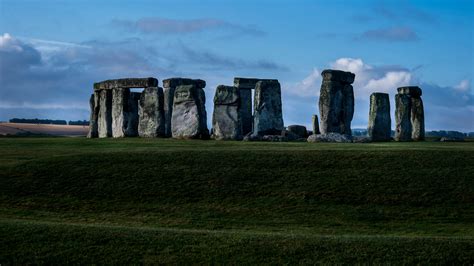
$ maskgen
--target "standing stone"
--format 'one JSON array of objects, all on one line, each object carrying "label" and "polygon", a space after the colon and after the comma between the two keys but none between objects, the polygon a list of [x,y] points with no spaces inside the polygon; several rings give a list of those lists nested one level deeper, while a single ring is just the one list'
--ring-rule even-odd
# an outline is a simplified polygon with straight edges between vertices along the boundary
[{"label": "standing stone", "polygon": [[313,115],[312,118],[312,126],[313,134],[320,134],[319,124],[319,120],[317,115]]},{"label": "standing stone", "polygon": [[242,128],[240,106],[240,95],[238,87],[219,85],[216,90],[214,101],[214,109],[212,123],[212,129],[214,138],[218,140],[240,140],[243,138],[242,133]]},{"label": "standing stone", "polygon": [[253,122],[252,109],[252,91],[255,87],[259,79],[253,78],[248,78],[234,77],[234,86],[238,88],[240,94],[240,98],[241,106],[240,106],[242,126],[242,135],[246,135],[252,131],[253,125],[252,127]]},{"label": "standing stone", "polygon": [[138,104],[139,98],[141,93],[135,92],[131,93],[129,88],[116,88],[112,90],[112,137],[116,138],[125,137],[130,137],[137,136],[138,132]]},{"label": "standing stone", "polygon": [[323,135],[331,132],[336,133],[351,135],[351,123],[354,112],[354,96],[352,84],[355,78],[355,74],[337,70],[324,70],[322,73],[323,80],[322,82],[319,100],[320,120],[320,130]]},{"label": "standing stone", "polygon": [[390,106],[389,95],[386,93],[372,93],[370,97],[369,125],[368,126],[368,134],[372,141],[389,141],[391,138],[391,127]]},{"label": "standing stone", "polygon": [[164,96],[164,103],[165,125],[165,137],[172,137],[172,123],[173,103],[174,99],[175,91],[178,86],[185,85],[195,85],[199,88],[204,89],[207,83],[203,80],[198,79],[180,78],[171,78],[163,80]]},{"label": "standing stone", "polygon": [[414,86],[398,87],[398,93],[395,97],[397,106],[395,115],[397,123],[396,130],[395,139],[399,141],[405,141],[414,140],[419,141],[425,139],[424,114],[423,103],[421,98],[422,92],[421,88]]},{"label": "standing stone", "polygon": [[165,134],[165,128],[164,105],[164,96],[163,89],[159,87],[148,87],[150,88],[145,88],[141,95],[139,102],[139,116],[138,135],[141,137],[163,137]]},{"label": "standing stone", "polygon": [[192,85],[184,85],[178,86],[175,90],[171,122],[172,138],[185,139],[200,138],[205,139],[209,137],[209,132],[207,126],[207,116],[205,108],[205,94],[203,89],[194,84]]},{"label": "standing stone", "polygon": [[99,104],[98,127],[98,134],[99,138],[106,138],[112,136],[112,90],[99,90]]},{"label": "standing stone", "polygon": [[396,124],[395,135],[395,141],[410,141],[411,139],[412,126],[411,123],[411,97],[406,94],[396,94],[395,97],[396,110],[395,115]]},{"label": "standing stone", "polygon": [[254,105],[254,112],[253,135],[279,135],[284,128],[282,113],[281,90],[280,83],[276,80],[264,80],[258,82],[255,88]]},{"label": "standing stone", "polygon": [[133,137],[138,136],[139,113],[139,101],[141,97],[142,92],[131,92],[129,100],[129,110],[127,123],[126,132],[125,136],[129,136]]},{"label": "standing stone", "polygon": [[411,113],[412,135],[412,140],[419,141],[425,140],[424,114],[424,112],[423,103],[421,97],[412,97],[411,102],[411,108],[412,106]]},{"label": "standing stone", "polygon": [[93,95],[92,93],[91,95],[89,103],[90,103],[91,114],[90,115],[89,131],[87,137],[90,138],[97,138],[98,136],[98,119],[100,107],[100,103],[99,98],[100,100],[100,94],[98,91],[94,91]]},{"label": "standing stone", "polygon": [[125,134],[128,123],[129,104],[130,96],[130,88],[116,88],[112,90],[112,137],[116,138],[121,137],[125,137]]}]

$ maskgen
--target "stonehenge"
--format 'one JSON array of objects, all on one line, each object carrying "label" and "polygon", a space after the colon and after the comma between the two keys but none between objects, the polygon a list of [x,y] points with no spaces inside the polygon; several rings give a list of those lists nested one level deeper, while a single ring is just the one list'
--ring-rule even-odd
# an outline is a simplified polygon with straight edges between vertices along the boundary
[{"label": "stonehenge", "polygon": [[354,96],[352,84],[355,78],[355,74],[338,70],[323,70],[322,75],[323,79],[321,87],[319,100],[320,122],[320,128],[321,134],[334,133],[344,134],[349,136],[352,134],[351,129],[351,123],[354,112]]},{"label": "stonehenge", "polygon": [[[171,78],[163,80],[163,88],[158,87],[158,80],[152,77],[115,79],[94,83],[93,92],[89,97],[90,115],[88,138],[101,138],[144,137],[148,138],[171,137],[178,139],[207,139],[211,137],[218,140],[304,141],[313,142],[356,142],[391,141],[391,123],[389,94],[376,92],[370,95],[370,106],[367,132],[368,138],[352,138],[351,124],[354,113],[354,93],[352,85],[356,74],[344,71],[327,69],[322,72],[322,81],[319,100],[319,115],[312,115],[312,131],[308,131],[304,125],[291,125],[285,128],[282,110],[281,87],[279,80],[235,77],[233,86],[218,85],[213,99],[214,106],[210,134],[207,123],[206,98],[204,90],[206,82],[200,79],[178,78]],[[399,87],[395,96],[395,141],[424,140],[425,131],[423,102],[421,98],[422,90],[416,86]],[[140,88],[142,92],[131,91]]]},{"label": "stonehenge", "polygon": [[241,109],[241,100],[239,90],[237,87],[231,86],[219,85],[216,89],[214,100],[214,110],[212,119],[213,137],[218,140],[241,140],[243,137],[242,130]]},{"label": "stonehenge", "polygon": [[181,85],[177,87],[174,94],[172,115],[171,120],[171,132],[173,138],[182,139],[197,139],[195,138],[206,139],[209,137],[209,132],[207,126],[207,115],[205,107],[205,94],[202,88],[195,84],[190,85]]},{"label": "stonehenge", "polygon": [[395,96],[396,109],[395,114],[396,123],[395,136],[395,141],[409,141],[413,140],[418,141],[424,140],[425,135],[424,120],[424,114],[423,103],[421,98],[422,92],[421,88],[414,86],[409,86],[405,87],[401,87],[397,89],[398,93]]},{"label": "stonehenge", "polygon": [[369,122],[368,125],[368,134],[372,141],[391,141],[391,127],[390,106],[389,95],[386,93],[372,93],[370,96]]}]

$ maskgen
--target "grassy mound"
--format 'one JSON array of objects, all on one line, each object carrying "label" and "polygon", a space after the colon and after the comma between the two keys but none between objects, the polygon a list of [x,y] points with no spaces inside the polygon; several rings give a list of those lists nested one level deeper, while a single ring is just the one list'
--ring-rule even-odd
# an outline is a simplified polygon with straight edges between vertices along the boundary
[{"label": "grassy mound", "polygon": [[430,143],[317,144],[301,143],[265,143],[163,140],[157,139],[105,139],[97,140],[60,138],[20,139],[2,138],[0,142],[0,257],[0,263],[127,262],[131,263],[164,262],[220,262],[233,261],[245,263],[266,262],[271,263],[322,262],[339,263],[361,261],[407,263],[472,263],[474,259],[474,143]]}]

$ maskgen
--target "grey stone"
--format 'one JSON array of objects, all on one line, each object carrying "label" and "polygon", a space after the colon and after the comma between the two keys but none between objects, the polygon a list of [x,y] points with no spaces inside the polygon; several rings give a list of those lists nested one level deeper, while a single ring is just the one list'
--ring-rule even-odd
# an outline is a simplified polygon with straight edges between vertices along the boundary
[{"label": "grey stone", "polygon": [[423,103],[421,98],[417,97],[412,97],[411,100],[411,116],[412,132],[411,139],[417,141],[421,141],[425,139],[424,113]]},{"label": "grey stone", "polygon": [[[288,130],[283,130],[282,129],[281,136],[286,137],[288,141],[294,141],[298,140],[302,138],[301,136],[295,133]],[[306,137],[304,137],[304,138],[306,142]]]},{"label": "grey stone", "polygon": [[163,137],[165,134],[165,128],[164,105],[164,98],[163,89],[159,87],[150,87],[144,89],[141,95],[139,102],[139,116],[138,135],[141,137]]},{"label": "grey stone", "polygon": [[333,70],[327,69],[322,72],[322,74],[323,80],[332,81],[339,81],[344,83],[351,84],[354,82],[355,78],[355,74],[352,73],[339,70]]},{"label": "grey stone", "polygon": [[390,106],[389,95],[386,93],[372,93],[370,97],[369,123],[368,126],[368,134],[372,141],[391,141],[391,127]]},{"label": "grey stone", "polygon": [[256,83],[260,80],[255,78],[248,78],[234,77],[234,86],[238,88],[240,93],[241,104],[240,108],[241,114],[242,131],[243,135],[245,135],[252,131],[253,126],[252,105],[252,90],[255,89]]},{"label": "grey stone", "polygon": [[101,90],[99,93],[99,104],[98,127],[98,137],[103,138],[112,137],[112,90]]},{"label": "grey stone", "polygon": [[90,115],[89,130],[87,137],[90,138],[97,138],[98,136],[98,121],[100,106],[100,93],[96,90],[92,95],[91,93],[90,102],[89,100],[91,113]]},{"label": "grey stone", "polygon": [[313,115],[312,118],[312,134],[320,134],[319,124],[319,120],[317,115]]},{"label": "grey stone", "polygon": [[417,86],[407,86],[403,87],[399,87],[397,90],[399,95],[400,94],[405,94],[409,95],[413,97],[421,97],[422,93],[422,89]]},{"label": "grey stone", "polygon": [[257,82],[262,81],[274,81],[276,80],[268,79],[248,78],[238,77],[234,77],[234,86],[238,88],[240,92],[241,104],[240,110],[241,110],[242,131],[244,136],[249,133],[252,132],[253,126],[252,103],[252,90],[255,89]]},{"label": "grey stone", "polygon": [[464,138],[452,137],[443,137],[438,141],[445,142],[463,142],[465,141]]},{"label": "grey stone", "polygon": [[155,78],[150,77],[146,78],[131,78],[117,79],[107,80],[100,82],[94,83],[94,90],[109,90],[117,88],[139,88],[154,87],[158,86],[158,80]]},{"label": "grey stone", "polygon": [[353,138],[349,135],[342,134],[336,133],[330,132],[332,133],[314,135],[314,134],[308,137],[307,140],[309,142],[330,142],[347,143],[351,143]]},{"label": "grey stone", "polygon": [[173,108],[173,104],[175,91],[178,86],[185,85],[194,85],[199,88],[203,89],[206,85],[205,81],[200,79],[178,78],[171,78],[163,80],[164,96],[164,102],[165,124],[165,136],[170,137],[172,134],[171,129],[171,125]]},{"label": "grey stone", "polygon": [[301,125],[291,125],[287,127],[287,130],[292,133],[298,136],[298,138],[306,138],[308,137],[308,133],[306,127]]},{"label": "grey stone", "polygon": [[411,141],[412,130],[411,117],[411,99],[410,95],[406,94],[396,94],[395,97],[396,110],[395,115],[396,124],[395,133],[395,141]]},{"label": "grey stone", "polygon": [[112,90],[112,137],[116,138],[125,137],[133,137],[138,135],[138,103],[141,93],[135,92],[131,93],[129,88],[116,88]]},{"label": "grey stone", "polygon": [[212,130],[214,138],[218,140],[240,140],[243,138],[240,108],[240,93],[237,87],[220,85],[216,88],[216,92],[214,98],[214,109],[212,123]]},{"label": "grey stone", "polygon": [[277,135],[263,135],[261,138],[262,141],[275,142],[287,142],[288,140],[289,139],[285,136]]},{"label": "grey stone", "polygon": [[205,95],[203,89],[194,85],[181,85],[176,88],[174,97],[171,124],[172,137],[180,139],[191,139],[196,138],[207,139],[209,136],[209,132],[207,126],[207,117],[205,107]]},{"label": "grey stone", "polygon": [[257,82],[254,99],[254,112],[253,135],[279,135],[284,127],[282,113],[281,90],[280,83],[276,80],[266,80]]},{"label": "grey stone", "polygon": [[323,79],[319,98],[320,122],[320,130],[322,134],[331,133],[337,133],[351,135],[351,123],[354,112],[354,97],[353,88],[351,84],[354,80],[355,76],[353,73],[336,70],[324,70],[322,73]]}]

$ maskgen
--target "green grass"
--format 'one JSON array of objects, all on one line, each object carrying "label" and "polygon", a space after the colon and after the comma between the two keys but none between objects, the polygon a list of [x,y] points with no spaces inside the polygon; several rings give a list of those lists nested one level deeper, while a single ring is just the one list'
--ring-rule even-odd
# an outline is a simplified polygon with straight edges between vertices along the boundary
[{"label": "green grass", "polygon": [[53,263],[151,263],[156,262],[247,263],[343,263],[366,262],[419,263],[474,263],[474,142],[456,143],[423,142],[403,143],[335,144],[192,141],[179,141],[168,139],[101,139],[67,138],[0,138],[0,264]]}]

